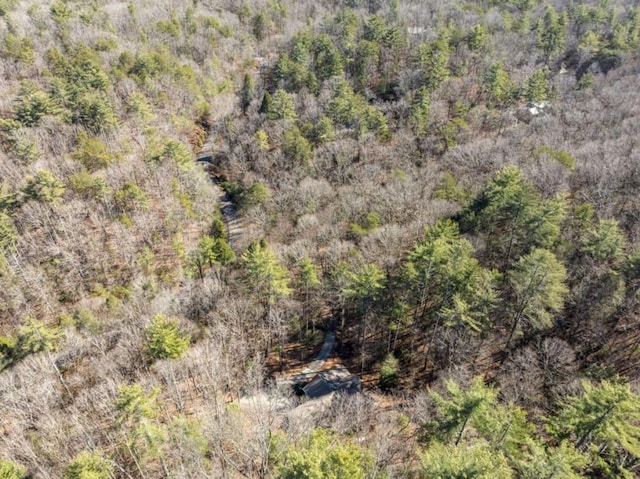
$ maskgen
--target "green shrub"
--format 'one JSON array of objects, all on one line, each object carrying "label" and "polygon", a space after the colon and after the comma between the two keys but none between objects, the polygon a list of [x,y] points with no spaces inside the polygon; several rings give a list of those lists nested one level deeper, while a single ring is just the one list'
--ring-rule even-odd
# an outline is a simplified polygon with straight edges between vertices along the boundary
[{"label": "green shrub", "polygon": [[266,202],[271,197],[271,193],[267,186],[263,183],[259,182],[255,182],[248,187],[243,193],[241,199],[241,206],[244,207],[258,206]]},{"label": "green shrub", "polygon": [[35,177],[28,177],[25,185],[22,189],[22,191],[28,199],[49,203],[56,203],[60,201],[65,191],[65,187],[58,179],[54,177],[52,173],[46,170],[39,170]]},{"label": "green shrub", "polygon": [[181,357],[189,345],[190,339],[188,335],[180,331],[177,320],[166,319],[162,314],[157,314],[153,319],[150,325],[145,328],[146,344],[146,352],[149,357],[153,359],[175,359]]},{"label": "green shrub", "polygon": [[297,117],[295,109],[295,104],[292,96],[283,90],[279,89],[274,94],[271,99],[271,103],[266,112],[268,118],[272,120],[284,119],[285,120],[295,120]]},{"label": "green shrub", "polygon": [[65,468],[64,472],[63,479],[109,479],[113,477],[113,464],[96,452],[91,452],[83,451]]},{"label": "green shrub", "polygon": [[100,324],[94,314],[92,310],[84,307],[79,307],[73,312],[73,316],[72,318],[78,328],[84,328],[92,332],[98,332],[100,328]]},{"label": "green shrub", "polygon": [[18,238],[18,235],[12,220],[9,216],[4,213],[0,212],[0,253],[4,253],[4,252],[13,248],[17,242]]},{"label": "green shrub", "polygon": [[105,143],[99,139],[89,135],[82,130],[77,136],[78,148],[73,154],[74,159],[82,163],[85,168],[91,172],[107,167],[115,161],[119,157],[111,153]]},{"label": "green shrub", "polygon": [[35,61],[35,56],[33,42],[29,37],[19,37],[11,33],[5,34],[5,36],[0,53],[2,57],[12,59],[16,62],[21,62],[27,64],[31,64]]},{"label": "green shrub", "polygon": [[82,171],[70,177],[69,181],[71,189],[84,198],[89,199],[94,199],[98,200],[103,198],[107,194],[108,190],[104,178],[92,175],[87,171]]},{"label": "green shrub", "polygon": [[8,137],[9,151],[22,162],[27,164],[32,163],[40,157],[40,151],[37,144],[34,139],[19,130],[12,134],[9,139]]},{"label": "green shrub", "polygon": [[114,198],[117,204],[122,210],[129,211],[146,208],[148,200],[148,195],[138,186],[132,183],[125,183],[122,187],[115,192]]},{"label": "green shrub", "polygon": [[0,479],[26,479],[26,475],[25,468],[12,462],[8,460],[0,460]]},{"label": "green shrub", "polygon": [[386,390],[392,389],[398,386],[398,361],[392,354],[388,354],[385,358],[382,364],[380,372],[379,383],[381,389]]},{"label": "green shrub", "polygon": [[62,0],[58,0],[51,4],[50,11],[51,17],[58,23],[63,23],[68,21],[72,16],[72,12]]},{"label": "green shrub", "polygon": [[27,318],[26,325],[20,329],[16,338],[13,353],[12,362],[17,361],[31,354],[57,350],[60,339],[60,331],[56,328],[48,326],[34,318]]},{"label": "green shrub", "polygon": [[153,116],[152,110],[150,105],[145,96],[138,92],[134,92],[128,97],[127,102],[127,111],[136,115],[144,122],[149,121]]},{"label": "green shrub", "polygon": [[379,227],[381,222],[380,218],[378,214],[374,212],[367,213],[367,216],[362,224],[355,223],[351,224],[349,229],[350,235],[356,239],[359,237],[364,236],[370,233]]},{"label": "green shrub", "polygon": [[287,158],[301,164],[306,165],[310,164],[313,157],[313,150],[308,140],[302,135],[297,127],[293,127],[284,133],[283,144],[282,148],[283,152]]},{"label": "green shrub", "polygon": [[335,140],[335,131],[332,120],[324,115],[320,120],[316,123],[311,132],[311,139],[315,145],[320,145],[331,142]]},{"label": "green shrub", "polygon": [[14,117],[18,121],[23,125],[29,127],[38,125],[44,116],[55,112],[55,105],[48,94],[42,91],[24,91],[16,101]]},{"label": "green shrub", "polygon": [[210,230],[210,234],[213,238],[220,239],[226,239],[227,233],[226,226],[223,219],[219,213],[213,220],[211,226]]},{"label": "green shrub", "polygon": [[186,145],[179,141],[170,139],[165,142],[162,156],[167,159],[175,161],[179,168],[184,169],[189,168],[193,163],[193,155],[190,149]]},{"label": "green shrub", "polygon": [[118,121],[113,104],[105,93],[97,91],[93,91],[82,94],[75,103],[72,121],[86,127],[91,133],[98,134],[112,130],[118,123]]}]

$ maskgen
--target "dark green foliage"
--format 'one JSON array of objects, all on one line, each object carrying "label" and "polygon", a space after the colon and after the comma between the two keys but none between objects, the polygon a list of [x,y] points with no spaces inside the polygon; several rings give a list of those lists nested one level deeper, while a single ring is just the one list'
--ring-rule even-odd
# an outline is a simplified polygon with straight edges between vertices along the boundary
[{"label": "dark green foliage", "polygon": [[119,65],[121,69],[129,75],[135,78],[138,82],[143,83],[160,75],[169,73],[172,70],[171,59],[165,51],[152,52],[145,54],[133,56],[128,52],[124,51],[119,58]]},{"label": "dark green foliage", "polygon": [[445,40],[440,39],[428,44],[423,44],[419,46],[416,60],[419,71],[421,75],[421,84],[431,92],[435,90],[450,76],[449,65],[449,59],[450,53],[449,46]]},{"label": "dark green foliage", "polygon": [[386,277],[383,271],[375,264],[365,264],[356,272],[349,272],[347,276],[347,283],[344,289],[344,294],[358,303],[362,310],[366,310],[370,308],[373,301],[379,298],[385,283]]},{"label": "dark green foliage", "polygon": [[[63,478],[244,477],[375,478],[382,477],[563,479],[633,477],[640,465],[637,394],[604,383],[574,397],[581,378],[637,377],[640,361],[637,318],[640,282],[637,146],[632,139],[638,120],[635,98],[640,40],[640,10],[632,0],[437,2],[358,0],[304,4],[287,0],[168,3],[0,0],[0,50],[6,89],[0,129],[0,367],[0,402],[8,407],[0,422],[0,457],[0,477],[24,479],[25,474]],[[329,429],[315,432],[295,416],[318,406],[280,400],[282,388],[262,390],[274,377],[291,378],[335,329],[334,359],[364,372],[363,385],[391,394],[382,404],[358,395],[336,395],[320,420]],[[527,114],[525,102],[554,102],[539,115]],[[237,211],[222,202],[213,182],[222,182]],[[207,141],[207,161],[195,168],[194,153]],[[248,403],[266,395],[265,408]],[[440,394],[420,394],[427,384]],[[140,315],[148,324],[134,331]],[[23,316],[31,310],[39,322]]]},{"label": "dark green foliage", "polygon": [[261,113],[265,113],[270,120],[295,120],[297,116],[295,109],[295,104],[292,96],[282,89],[278,89],[272,96],[267,97],[268,93],[265,94],[260,110]]},{"label": "dark green foliage", "polygon": [[316,122],[311,131],[311,140],[316,146],[336,140],[335,132],[333,124],[330,118],[323,116],[320,120]]},{"label": "dark green foliage", "polygon": [[538,39],[537,45],[542,51],[548,60],[553,55],[559,53],[564,48],[565,38],[565,27],[560,21],[558,14],[552,5],[547,5],[544,16],[539,22],[536,28]]},{"label": "dark green foliage", "polygon": [[115,407],[118,412],[118,417],[117,419],[119,423],[128,423],[136,421],[143,418],[155,418],[158,414],[158,407],[157,398],[159,393],[159,389],[155,389],[148,393],[145,390],[140,384],[133,384],[131,385],[123,385],[118,388],[118,395],[115,401]]},{"label": "dark green foliage", "polygon": [[563,441],[556,447],[549,445],[545,447],[536,441],[531,440],[527,445],[528,451],[526,459],[518,464],[522,479],[538,479],[542,477],[550,478],[573,479],[583,479],[585,476],[579,473],[585,468],[588,462],[587,458],[573,447],[568,441]]},{"label": "dark green foliage", "polygon": [[190,168],[193,162],[193,155],[188,146],[181,142],[173,139],[168,139],[164,144],[161,159],[164,159],[175,162],[179,168],[184,169]]},{"label": "dark green foliage", "polygon": [[377,73],[377,69],[380,55],[380,49],[378,44],[372,41],[366,40],[362,40],[357,44],[354,62],[354,68],[355,90],[362,92],[372,85]]},{"label": "dark green foliage", "polygon": [[470,193],[458,184],[458,182],[454,176],[450,173],[446,173],[438,184],[435,194],[437,198],[455,202],[463,206],[467,205],[470,199]]},{"label": "dark green foliage", "polygon": [[386,33],[386,23],[383,18],[379,15],[372,15],[367,21],[364,27],[364,39],[370,41],[378,43],[382,42],[384,40]]},{"label": "dark green foliage", "polygon": [[72,12],[62,0],[58,0],[50,5],[50,13],[52,18],[58,23],[63,23],[68,21],[72,16]]},{"label": "dark green foliage", "polygon": [[466,41],[468,46],[471,51],[476,52],[482,49],[485,45],[489,37],[489,33],[486,27],[481,24],[477,24],[479,25],[474,26],[468,35]]},{"label": "dark green foliage", "polygon": [[508,106],[513,100],[515,96],[515,86],[504,69],[502,63],[496,63],[490,67],[486,80],[489,100],[489,104],[498,107]]},{"label": "dark green foliage", "polygon": [[217,238],[209,236],[205,236],[200,241],[196,250],[191,254],[189,259],[191,267],[196,270],[200,279],[204,278],[204,270],[205,266],[212,267],[217,264],[224,266],[228,265],[236,260],[236,255],[224,238]]},{"label": "dark green foliage", "polygon": [[264,204],[271,196],[271,192],[264,183],[256,182],[252,184],[247,188],[239,193],[238,197],[239,205],[243,208],[247,208]]},{"label": "dark green foliage", "polygon": [[446,381],[447,398],[435,392],[431,392],[431,397],[437,409],[437,415],[431,423],[424,426],[428,440],[446,443],[452,442],[457,446],[461,441],[467,427],[474,427],[481,430],[486,428],[489,421],[492,410],[496,405],[498,391],[485,385],[481,377],[476,377],[466,391],[453,381]]},{"label": "dark green foliage", "polygon": [[29,88],[25,88],[16,101],[14,118],[25,126],[37,126],[45,115],[53,114],[56,110],[55,105],[47,93]]},{"label": "dark green foliage", "polygon": [[279,297],[289,296],[292,291],[289,285],[289,275],[287,270],[281,265],[273,252],[267,245],[260,242],[253,242],[241,257],[247,269],[249,282],[254,290],[262,295],[268,303],[273,303]]},{"label": "dark green foliage", "polygon": [[14,248],[16,244],[18,239],[18,235],[12,220],[9,216],[2,212],[0,212],[0,255]]},{"label": "dark green foliage", "polygon": [[436,409],[436,415],[432,421],[422,425],[423,439],[429,442],[429,448],[434,447],[438,448],[440,444],[449,446],[449,451],[453,451],[451,444],[456,447],[471,444],[475,446],[489,445],[499,455],[499,462],[514,467],[529,467],[531,458],[526,455],[530,448],[540,448],[533,438],[535,428],[526,420],[526,412],[512,404],[503,405],[497,401],[498,390],[485,385],[481,377],[475,377],[465,390],[455,382],[450,380],[445,383],[447,394],[443,396],[435,392],[430,393]]},{"label": "dark green foliage", "polygon": [[265,92],[259,109],[259,113],[267,115],[271,110],[272,108],[272,102],[273,104],[272,96],[269,92]]},{"label": "dark green foliage", "polygon": [[313,46],[313,50],[315,59],[314,64],[314,70],[319,81],[327,80],[342,73],[343,65],[343,60],[339,52],[328,35],[323,34],[314,39]]},{"label": "dark green foliage", "polygon": [[9,364],[15,363],[29,355],[43,352],[56,351],[59,345],[61,333],[57,328],[48,326],[32,317],[27,318],[23,327],[19,329],[18,333],[13,341],[4,345],[11,348],[5,352],[5,362]]},{"label": "dark green foliage", "polygon": [[364,236],[376,230],[380,225],[380,218],[378,214],[373,212],[367,214],[363,222],[361,223],[354,223],[350,225],[350,229],[349,231],[350,235],[356,239],[362,236]]},{"label": "dark green foliage", "polygon": [[226,239],[227,235],[227,229],[221,214],[214,218],[212,222],[210,230],[210,234],[213,238],[220,239]]},{"label": "dark green foliage", "polygon": [[240,93],[240,106],[242,113],[246,115],[249,107],[250,106],[255,94],[254,87],[253,77],[248,73],[246,73],[243,78],[243,82]]},{"label": "dark green foliage", "polygon": [[284,133],[282,148],[283,152],[288,160],[292,161],[298,164],[306,165],[310,165],[313,157],[313,150],[308,140],[302,135],[297,127],[293,127]]},{"label": "dark green foliage", "polygon": [[472,255],[474,251],[472,246],[466,239],[462,238],[456,224],[448,220],[442,220],[426,231],[425,239],[419,243],[408,253],[402,276],[411,293],[408,302],[415,307],[414,318],[423,319],[435,316],[445,319],[445,323],[451,327],[464,327],[476,332],[483,329],[496,300],[495,290],[496,273],[482,268]]},{"label": "dark green foliage", "polygon": [[8,151],[23,163],[28,164],[35,162],[40,157],[41,153],[37,144],[32,135],[30,135],[28,131],[18,130],[13,132],[7,137]]},{"label": "dark green foliage", "polygon": [[69,90],[74,96],[78,93],[90,90],[95,90],[106,91],[110,86],[110,82],[108,76],[102,69],[102,63],[99,56],[92,50],[85,46],[80,46],[68,56],[56,49],[50,49],[47,54],[47,59],[54,74],[64,79]]},{"label": "dark green foliage", "polygon": [[256,14],[253,20],[253,33],[258,41],[262,41],[269,33],[272,27],[272,22],[265,12],[260,12]]},{"label": "dark green foliage", "polygon": [[480,233],[487,240],[486,253],[491,260],[506,266],[513,260],[526,253],[533,247],[552,247],[559,237],[561,221],[565,218],[567,206],[566,197],[558,196],[543,201],[538,194],[516,166],[508,166],[499,171],[462,215],[462,230]]},{"label": "dark green foliage", "polygon": [[399,364],[397,359],[391,354],[388,354],[385,358],[381,366],[379,380],[379,385],[381,389],[386,390],[392,389],[397,387],[399,378],[398,369]]},{"label": "dark green foliage", "polygon": [[167,319],[162,315],[158,313],[153,319],[150,325],[145,328],[146,345],[145,348],[147,355],[152,359],[175,359],[181,357],[188,347],[190,342],[190,337],[180,330],[177,320]]},{"label": "dark green foliage", "polygon": [[429,92],[427,88],[423,87],[416,91],[413,96],[411,104],[411,122],[416,136],[422,136],[426,133],[429,122],[429,117],[431,105]]},{"label": "dark green foliage", "polygon": [[347,82],[342,82],[338,87],[335,96],[328,105],[327,110],[328,115],[335,123],[344,125],[346,128],[355,129],[358,133],[358,135],[362,135],[369,131],[373,132],[381,139],[387,138],[389,134],[388,126],[385,118],[380,111],[367,103],[364,97],[354,92]]},{"label": "dark green foliage", "polygon": [[592,88],[595,82],[595,77],[592,73],[588,72],[583,75],[580,78],[577,84],[577,88],[580,90],[588,90]]},{"label": "dark green foliage", "polygon": [[300,273],[300,277],[303,287],[307,290],[322,285],[318,275],[318,271],[317,267],[310,258],[306,257],[299,262]]},{"label": "dark green foliage", "polygon": [[108,96],[101,92],[90,92],[82,94],[75,105],[75,110],[72,121],[85,126],[91,133],[98,134],[110,131],[118,124],[118,121],[113,104]]},{"label": "dark green foliage", "polygon": [[537,68],[527,80],[525,92],[525,99],[530,102],[541,102],[549,99],[550,94],[550,90],[545,71]]},{"label": "dark green foliage", "polygon": [[262,205],[269,200],[271,196],[271,192],[265,184],[261,182],[255,182],[246,187],[238,182],[224,182],[222,186],[236,204],[242,208],[248,208]]},{"label": "dark green foliage", "polygon": [[52,173],[46,170],[39,170],[35,177],[29,177],[26,179],[26,183],[22,190],[27,199],[49,203],[56,203],[60,201],[65,191],[65,187],[58,179],[54,177]]}]

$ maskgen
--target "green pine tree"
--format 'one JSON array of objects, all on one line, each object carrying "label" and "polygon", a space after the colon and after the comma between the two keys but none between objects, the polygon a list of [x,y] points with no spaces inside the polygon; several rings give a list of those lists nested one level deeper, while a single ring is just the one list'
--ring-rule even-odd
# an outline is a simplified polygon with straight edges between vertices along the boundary
[{"label": "green pine tree", "polygon": [[550,90],[545,70],[541,69],[536,69],[527,80],[525,91],[525,99],[530,102],[538,103],[549,99]]},{"label": "green pine tree", "polygon": [[243,76],[243,81],[240,93],[240,107],[242,111],[243,115],[246,115],[249,107],[255,95],[253,78],[251,74],[247,73]]},{"label": "green pine tree", "polygon": [[441,395],[434,391],[430,393],[431,398],[436,406],[437,414],[431,423],[423,426],[426,430],[426,437],[430,440],[447,444],[452,442],[455,446],[459,445],[468,426],[472,426],[476,428],[482,428],[488,417],[489,412],[496,407],[498,391],[485,385],[482,377],[476,377],[465,391],[454,381],[450,380],[445,383],[447,391],[446,397]]},{"label": "green pine tree", "polygon": [[640,455],[640,396],[632,391],[629,384],[618,381],[604,381],[596,386],[588,381],[583,381],[584,394],[565,399],[558,413],[550,418],[548,424],[548,431],[559,439],[572,441],[578,450],[589,454],[595,467],[606,477],[632,477],[633,473],[626,468],[630,465],[636,465]]},{"label": "green pine tree", "polygon": [[422,84],[431,92],[437,89],[450,75],[449,64],[450,49],[446,39],[440,39],[428,44],[419,45],[417,58],[418,66],[422,76]]},{"label": "green pine tree", "polygon": [[537,26],[537,32],[538,38],[537,45],[545,55],[547,62],[552,55],[560,52],[564,48],[565,40],[565,27],[560,21],[560,17],[553,6],[547,4],[544,16],[539,22]]},{"label": "green pine tree", "polygon": [[437,442],[430,445],[422,456],[420,478],[425,479],[497,479],[508,479],[513,477],[513,472],[503,454],[482,441],[478,441],[472,445],[445,445]]},{"label": "green pine tree", "polygon": [[263,242],[253,242],[241,257],[247,269],[249,281],[254,290],[260,297],[264,298],[265,304],[271,304],[275,302],[278,297],[282,297],[289,296],[292,292],[289,283],[289,276],[288,272],[279,262],[272,250]]},{"label": "green pine tree", "polygon": [[167,319],[161,314],[157,314],[153,319],[150,325],[145,328],[146,345],[145,348],[149,357],[153,359],[175,359],[181,357],[190,344],[190,337],[186,334],[180,331],[177,320]]},{"label": "green pine tree", "polygon": [[504,69],[503,64],[499,62],[492,65],[489,70],[486,80],[490,104],[499,107],[508,106],[513,99],[514,95],[515,87],[508,74]]},{"label": "green pine tree", "polygon": [[277,478],[282,479],[364,479],[371,476],[375,462],[371,453],[352,442],[343,441],[322,429],[315,429],[307,440],[296,446],[290,447],[286,453],[284,463],[279,467]]},{"label": "green pine tree", "polygon": [[113,476],[113,467],[112,463],[96,452],[91,453],[83,450],[65,469],[63,479],[111,479]]},{"label": "green pine tree", "polygon": [[347,273],[347,280],[344,290],[345,296],[355,302],[361,315],[360,347],[361,351],[361,374],[364,370],[366,355],[365,345],[367,332],[367,325],[369,317],[374,301],[378,299],[384,287],[386,276],[376,264],[365,264],[356,272],[351,271]]},{"label": "green pine tree", "polygon": [[506,346],[508,348],[522,320],[527,320],[533,328],[538,329],[549,327],[553,324],[553,313],[559,311],[564,306],[564,297],[568,291],[565,285],[567,274],[564,265],[548,250],[536,248],[527,255],[520,258],[508,276],[509,282],[515,294],[515,302],[511,329]]}]

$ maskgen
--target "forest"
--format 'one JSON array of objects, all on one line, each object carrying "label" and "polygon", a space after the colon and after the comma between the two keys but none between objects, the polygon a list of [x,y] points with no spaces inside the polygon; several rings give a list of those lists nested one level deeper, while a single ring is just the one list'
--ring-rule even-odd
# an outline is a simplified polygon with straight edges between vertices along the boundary
[{"label": "forest", "polygon": [[[75,479],[234,478],[607,479],[640,477],[640,7],[635,0],[80,0],[0,0],[0,479]],[[311,397],[318,371],[346,371],[358,388]]]}]

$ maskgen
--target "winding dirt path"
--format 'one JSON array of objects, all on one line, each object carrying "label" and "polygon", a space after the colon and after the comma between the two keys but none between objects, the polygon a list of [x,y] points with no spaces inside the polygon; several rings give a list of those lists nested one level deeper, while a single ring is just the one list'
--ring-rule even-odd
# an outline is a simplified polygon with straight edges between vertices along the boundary
[{"label": "winding dirt path", "polygon": [[294,383],[309,382],[318,372],[321,369],[325,362],[331,354],[335,345],[336,333],[333,329],[326,333],[323,345],[315,359],[304,369],[299,373],[293,376],[290,380]]},{"label": "winding dirt path", "polygon": [[[243,240],[244,230],[244,226],[241,218],[240,218],[236,207],[229,196],[215,179],[210,176],[211,182],[214,190],[214,194],[219,203],[219,207],[225,223],[227,227],[227,241],[237,255],[241,254],[244,248]],[[211,136],[204,145],[197,157],[198,163],[211,165],[213,161],[213,139]]]},{"label": "winding dirt path", "polygon": [[[243,247],[242,241],[244,232],[244,226],[242,220],[239,216],[235,205],[227,193],[221,188],[220,184],[211,176],[212,185],[214,189],[214,193],[218,200],[223,219],[227,227],[227,238],[230,245],[236,254],[241,254]],[[335,324],[332,321],[332,326],[325,336],[323,344],[318,354],[312,362],[304,369],[299,373],[282,380],[280,382],[294,384],[308,382],[317,374],[333,351],[336,340]],[[197,157],[198,163],[211,165],[213,162],[213,137],[210,137],[204,145]]]}]

